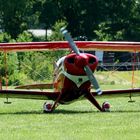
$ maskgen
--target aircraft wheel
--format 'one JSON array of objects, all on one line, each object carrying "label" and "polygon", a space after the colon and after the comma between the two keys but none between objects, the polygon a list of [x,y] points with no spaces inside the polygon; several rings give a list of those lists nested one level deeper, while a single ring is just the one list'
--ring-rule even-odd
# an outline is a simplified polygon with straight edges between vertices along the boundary
[{"label": "aircraft wheel", "polygon": [[46,113],[52,112],[53,103],[51,103],[45,102],[43,106],[43,112]]},{"label": "aircraft wheel", "polygon": [[103,111],[108,112],[110,112],[110,103],[108,102],[104,102],[102,105],[102,107]]}]

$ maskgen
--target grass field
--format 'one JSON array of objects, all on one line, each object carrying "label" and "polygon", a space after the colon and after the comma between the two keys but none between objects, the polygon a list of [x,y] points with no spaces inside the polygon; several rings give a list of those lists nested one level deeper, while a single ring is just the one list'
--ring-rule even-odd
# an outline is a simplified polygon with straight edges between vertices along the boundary
[{"label": "grass field", "polygon": [[[0,99],[0,140],[23,140],[21,139],[30,140],[42,140],[47,139],[54,140],[92,140],[90,139],[97,140],[138,140],[140,137],[140,132],[139,134],[140,128],[140,97],[134,99],[137,101],[134,103],[128,103],[129,98],[108,99],[111,104],[111,112],[105,113],[98,112],[89,102],[85,100],[76,102],[72,104],[65,106],[59,106],[55,112],[51,114],[42,114],[42,107],[43,101],[27,100],[21,100],[13,99],[10,101],[14,102],[10,105],[3,104],[4,99]],[[99,98],[99,102],[102,102],[107,99],[104,99]]]},{"label": "grass field", "polygon": [[[29,100],[13,99],[9,99],[13,103],[10,105],[4,104],[5,99],[0,99],[0,140],[61,140],[139,140],[140,138],[140,97],[134,98],[136,102],[132,103],[128,103],[129,98],[114,98],[106,99],[101,96],[98,100],[101,104],[105,101],[109,101],[111,105],[111,112],[103,113],[100,112],[92,105],[86,100],[79,101],[68,105],[61,105],[51,114],[44,114],[42,111],[42,106],[44,101]],[[132,72],[123,73],[122,71],[117,74],[113,73],[112,77],[110,73],[97,73],[97,78],[101,81],[100,84],[103,89],[114,88],[122,88],[131,87],[131,78]],[[135,84],[139,85],[139,72],[135,79],[136,79]],[[103,75],[106,76],[104,79]]]}]

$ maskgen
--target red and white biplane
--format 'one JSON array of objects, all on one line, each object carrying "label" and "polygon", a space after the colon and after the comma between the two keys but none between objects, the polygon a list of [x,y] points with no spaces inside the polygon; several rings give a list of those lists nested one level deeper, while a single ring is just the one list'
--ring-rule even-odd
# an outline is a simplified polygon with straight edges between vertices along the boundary
[{"label": "red and white biplane", "polygon": [[[91,50],[114,51],[121,51],[136,52],[140,52],[140,42],[111,42],[89,41],[76,41],[74,42],[69,34],[66,29],[62,28],[61,31],[67,41],[47,42],[38,42],[16,43],[0,43],[0,51],[6,53],[10,52],[27,51],[57,50],[58,49],[68,50],[70,48],[72,49],[72,53],[61,58],[57,61],[55,70],[54,75],[54,83],[52,84],[27,85],[17,87],[18,89],[10,90],[6,89],[6,90],[0,89],[0,97],[9,98],[37,99],[44,100],[53,100],[55,104],[46,103],[43,105],[44,109],[44,112],[52,112],[60,104],[67,104],[79,99],[84,98],[88,99],[98,110],[103,111],[108,111],[110,105],[105,103],[102,105],[100,105],[95,98],[97,95],[102,96],[112,96],[116,95],[123,96],[130,96],[130,93],[133,93],[133,96],[140,96],[140,88],[135,89],[135,88],[123,90],[107,90],[103,91],[101,90],[97,81],[94,75],[94,72],[98,64],[98,60],[96,56],[88,53],[83,53],[78,50]],[[53,92],[29,90],[24,90],[22,89],[26,89],[43,88],[50,87],[53,86],[54,90]],[[95,92],[91,91],[91,86],[95,87]],[[19,90],[20,88],[23,90]]]}]

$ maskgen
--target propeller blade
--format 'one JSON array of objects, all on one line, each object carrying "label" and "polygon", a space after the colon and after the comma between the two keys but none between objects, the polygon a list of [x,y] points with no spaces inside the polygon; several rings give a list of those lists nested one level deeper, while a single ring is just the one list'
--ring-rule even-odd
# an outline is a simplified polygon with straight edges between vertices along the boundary
[{"label": "propeller blade", "polygon": [[[102,92],[97,81],[92,72],[88,65],[84,67],[84,69],[91,83],[95,88],[98,95],[101,95],[102,93]],[[60,30],[62,34],[63,34],[65,38],[69,43],[72,50],[78,55],[80,55],[80,52],[73,40],[72,38],[66,29],[63,27],[64,28],[60,28],[62,29]]]},{"label": "propeller blade", "polygon": [[80,54],[80,52],[73,40],[68,32],[65,28],[61,28],[61,30],[60,30],[64,36],[65,38],[69,43],[72,50],[78,55]]},{"label": "propeller blade", "polygon": [[90,66],[85,66],[84,69],[92,85],[94,85],[95,88],[98,95],[101,95],[102,93],[102,92],[97,81],[90,68],[88,67]]}]

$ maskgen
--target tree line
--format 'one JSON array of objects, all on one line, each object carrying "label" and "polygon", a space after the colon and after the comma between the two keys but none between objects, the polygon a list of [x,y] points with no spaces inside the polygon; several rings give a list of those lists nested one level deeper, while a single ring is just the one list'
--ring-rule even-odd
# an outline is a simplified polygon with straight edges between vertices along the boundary
[{"label": "tree line", "polygon": [[[99,0],[0,0],[0,28],[3,31],[0,35],[0,42],[20,42],[43,41],[48,41],[63,40],[63,36],[61,35],[59,31],[62,26],[66,26],[71,33],[75,40],[81,40],[80,36],[86,37],[87,40],[121,41],[140,41],[140,4],[139,0],[105,0],[107,1]],[[68,53],[68,52],[59,51],[55,52],[44,52],[24,52],[7,54],[7,63],[8,71],[5,71],[4,58],[6,54],[0,53],[0,68],[1,78],[4,85],[6,81],[5,78],[8,74],[9,81],[9,85],[15,83],[16,85],[20,84],[24,84],[26,80],[31,81],[47,81],[52,79],[52,75],[53,63],[56,59]],[[53,32],[51,36],[47,36],[44,38],[40,37],[38,38],[27,32],[27,29],[35,29],[37,28],[46,29],[51,29]]]},{"label": "tree line", "polygon": [[26,30],[30,28],[39,28],[50,29],[59,21],[63,21],[67,23],[67,27],[71,32],[74,37],[82,36],[80,35],[86,36],[90,40],[116,40],[139,41],[140,27],[139,29],[140,19],[140,4],[139,0],[105,0],[107,1],[99,0],[19,0],[0,0],[0,24],[2,29],[9,34],[15,39],[19,34]]}]

